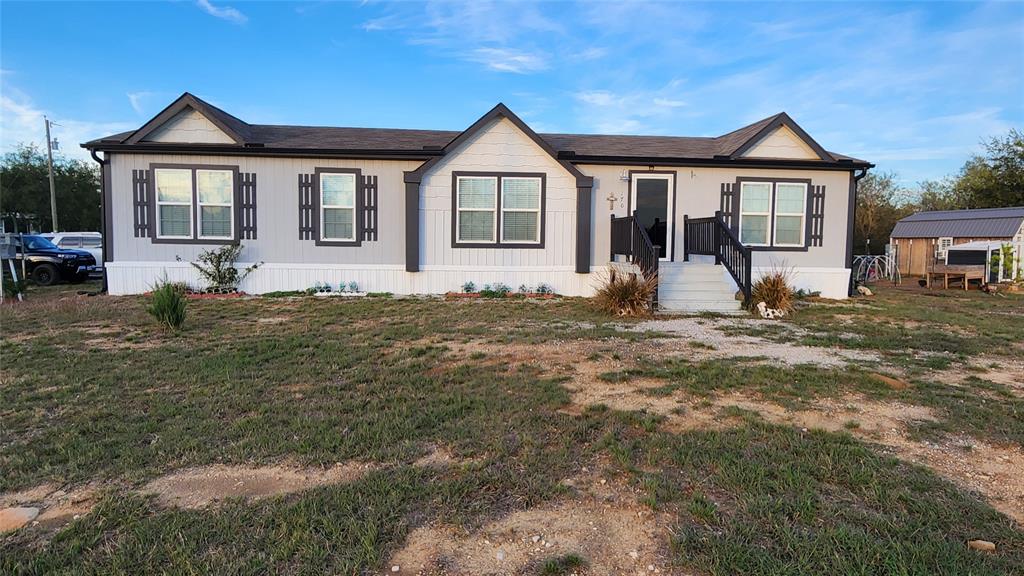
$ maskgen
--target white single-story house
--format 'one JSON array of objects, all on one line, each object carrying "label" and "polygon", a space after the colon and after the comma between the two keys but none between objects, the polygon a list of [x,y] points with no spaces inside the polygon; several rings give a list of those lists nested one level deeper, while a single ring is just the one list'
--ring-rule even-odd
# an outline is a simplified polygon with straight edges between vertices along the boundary
[{"label": "white single-story house", "polygon": [[585,134],[538,134],[501,103],[463,131],[253,125],[186,93],[139,129],[83,143],[102,167],[104,238],[108,289],[111,294],[142,294],[163,279],[201,284],[189,262],[204,250],[228,243],[242,243],[242,263],[264,262],[240,287],[250,293],[305,289],[317,283],[357,282],[364,290],[409,294],[431,294],[457,290],[465,282],[536,286],[543,283],[564,295],[590,295],[610,263],[626,261],[659,278],[659,301],[662,308],[689,310],[733,308],[737,288],[749,292],[750,282],[765,270],[784,266],[792,270],[795,286],[836,299],[848,296],[856,183],[873,164],[825,150],[784,112],[718,137],[629,136]]}]

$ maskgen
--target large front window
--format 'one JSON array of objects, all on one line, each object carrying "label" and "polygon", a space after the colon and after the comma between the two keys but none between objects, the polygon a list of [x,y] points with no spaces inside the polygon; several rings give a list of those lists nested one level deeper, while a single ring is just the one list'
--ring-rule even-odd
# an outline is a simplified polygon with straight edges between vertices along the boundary
[{"label": "large front window", "polygon": [[491,173],[457,172],[453,174],[453,210],[454,214],[453,241],[455,246],[478,248],[496,247],[539,248],[543,246],[545,178],[541,173]]},{"label": "large front window", "polygon": [[743,244],[751,246],[770,246],[782,248],[803,248],[805,244],[808,184],[801,182],[767,181],[741,181],[740,186],[739,215],[739,228],[740,240]]},{"label": "large front window", "polygon": [[321,205],[321,239],[331,241],[356,241],[356,173],[321,173],[320,177]]},{"label": "large front window", "polygon": [[193,166],[163,166],[153,168],[155,195],[157,238],[168,240],[200,240],[223,241],[233,240],[235,236],[234,200],[235,196],[235,170],[230,168]]}]

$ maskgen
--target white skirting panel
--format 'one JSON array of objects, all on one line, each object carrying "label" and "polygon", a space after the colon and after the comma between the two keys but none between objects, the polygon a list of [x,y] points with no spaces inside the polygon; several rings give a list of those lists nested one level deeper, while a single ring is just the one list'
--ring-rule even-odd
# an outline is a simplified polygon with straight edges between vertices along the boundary
[{"label": "white skirting panel", "polygon": [[[810,292],[820,292],[822,297],[833,299],[847,299],[849,282],[851,270],[846,268],[794,267],[789,269],[790,283],[795,289],[803,289]],[[752,279],[755,283],[762,274],[773,272],[773,267],[754,267],[752,271]]]},{"label": "white skirting panel", "polygon": [[[400,265],[353,265],[265,263],[242,282],[240,289],[251,294],[290,290],[303,290],[317,283],[329,283],[336,289],[341,282],[349,283],[355,281],[363,291],[403,294],[441,294],[451,291],[459,291],[465,282],[472,281],[479,291],[485,284],[504,283],[514,291],[524,284],[532,289],[543,283],[551,287],[556,293],[569,296],[590,296],[599,280],[594,273],[605,268],[592,268],[591,274],[577,274],[573,267],[483,267],[423,266],[420,272],[410,274]],[[139,294],[149,291],[161,281],[183,282],[198,287],[204,284],[196,270],[187,262],[170,261],[166,262],[111,262],[107,264],[108,289],[111,295]],[[248,264],[240,263],[238,268],[245,268]]]}]

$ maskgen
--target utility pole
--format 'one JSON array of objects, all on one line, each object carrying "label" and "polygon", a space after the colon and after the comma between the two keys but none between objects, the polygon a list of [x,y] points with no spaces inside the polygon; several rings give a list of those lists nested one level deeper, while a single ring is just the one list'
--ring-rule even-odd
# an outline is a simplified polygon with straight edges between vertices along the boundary
[{"label": "utility pole", "polygon": [[53,142],[50,136],[50,127],[52,122],[44,115],[44,119],[46,130],[46,134],[48,158],[50,199],[52,223],[52,232],[56,233],[58,230],[58,226],[56,202],[55,191],[55,183],[53,167],[53,156],[52,158]]}]

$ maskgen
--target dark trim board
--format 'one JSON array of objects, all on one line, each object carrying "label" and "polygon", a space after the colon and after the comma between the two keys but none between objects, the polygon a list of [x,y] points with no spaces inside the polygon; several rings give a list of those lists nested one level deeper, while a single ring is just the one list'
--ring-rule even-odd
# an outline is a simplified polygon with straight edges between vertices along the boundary
[{"label": "dark trim board", "polygon": [[669,235],[671,257],[669,261],[675,262],[677,206],[678,170],[629,170],[629,175],[627,199],[627,215],[633,215],[632,207],[633,181],[634,175],[640,176],[652,174],[667,174],[672,176],[671,202],[672,220],[672,230],[667,232]]},{"label": "dark trim board", "polygon": [[[151,244],[173,244],[226,245],[239,243],[240,202],[239,166],[235,165],[179,164],[169,163],[151,163],[149,167],[150,177],[150,193],[148,209],[149,221],[152,227],[151,234]],[[233,239],[206,239],[198,237],[199,230],[196,170],[228,170],[233,172],[232,183]],[[157,217],[157,193],[156,174],[156,169],[188,169],[192,171],[192,223],[191,228],[192,238],[159,238],[159,221]]]},{"label": "dark trim board", "polygon": [[[364,204],[363,197],[362,170],[353,168],[330,168],[316,167],[314,171],[313,194],[313,232],[315,245],[320,246],[353,247],[361,246],[363,238],[363,210]],[[354,224],[355,240],[323,240],[321,233],[321,196],[320,183],[322,174],[355,174],[355,195]]]},{"label": "dark trim board", "polygon": [[[452,171],[451,201],[451,248],[462,248],[542,249],[545,247],[546,231],[546,173],[505,172]],[[457,238],[458,215],[457,198],[457,183],[459,177],[492,177],[497,179],[496,188],[495,242],[470,243],[459,242]],[[502,178],[540,178],[540,187],[539,243],[508,243],[502,241]]]},{"label": "dark trim board", "polygon": [[873,168],[873,164],[849,160],[839,160],[832,162],[813,160],[790,160],[743,158],[730,159],[726,157],[719,159],[653,157],[613,156],[586,156],[572,155],[572,164],[579,165],[653,166],[690,167],[715,167],[802,170],[826,170],[848,171],[859,168]]},{"label": "dark trim board", "polygon": [[405,182],[405,256],[407,272],[419,272],[419,233],[420,229],[419,208],[419,182]]}]

